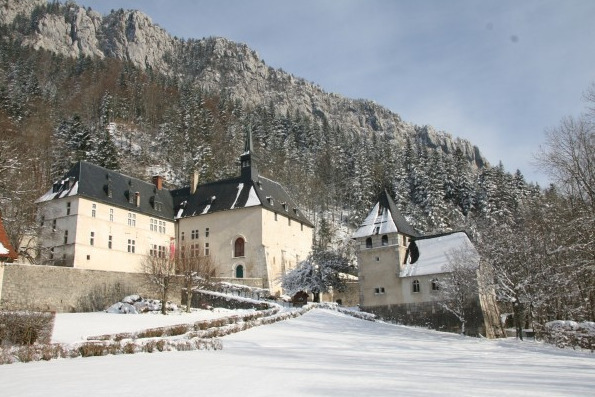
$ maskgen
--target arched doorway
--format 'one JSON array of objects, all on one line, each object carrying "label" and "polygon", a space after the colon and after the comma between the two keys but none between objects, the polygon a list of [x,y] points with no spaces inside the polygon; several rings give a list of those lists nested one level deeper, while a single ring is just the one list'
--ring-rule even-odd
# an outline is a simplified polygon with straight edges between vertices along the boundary
[{"label": "arched doorway", "polygon": [[235,278],[244,278],[244,266],[240,264],[236,266],[235,271]]}]

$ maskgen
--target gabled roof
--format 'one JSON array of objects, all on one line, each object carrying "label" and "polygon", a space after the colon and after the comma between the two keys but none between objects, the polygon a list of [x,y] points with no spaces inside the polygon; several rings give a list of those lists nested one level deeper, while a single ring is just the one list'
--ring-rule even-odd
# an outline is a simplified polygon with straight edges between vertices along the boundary
[{"label": "gabled roof", "polygon": [[366,237],[378,234],[400,233],[408,236],[415,237],[419,236],[418,232],[411,226],[397,208],[394,202],[385,190],[379,197],[375,205],[361,225],[352,236],[354,238]]},{"label": "gabled roof", "polygon": [[209,214],[222,211],[259,206],[288,217],[310,227],[314,227],[282,186],[276,182],[256,174],[245,173],[239,177],[218,181],[197,186],[195,194],[189,194],[189,188],[180,189],[172,192],[177,204],[176,218],[182,218]]},{"label": "gabled roof", "polygon": [[[407,277],[446,273],[445,266],[449,265],[449,256],[459,250],[471,250],[472,255],[477,258],[477,263],[479,263],[479,256],[468,236],[465,232],[460,231],[436,235],[420,237],[412,240],[408,248],[408,254],[405,259],[409,263],[404,264],[400,273],[400,277]],[[416,250],[416,260],[410,260],[412,251]]]},{"label": "gabled roof", "polygon": [[2,222],[1,211],[0,213],[0,261],[9,260],[16,260],[18,256],[12,246],[10,242],[7,234]]},{"label": "gabled roof", "polygon": [[[172,195],[167,189],[158,189],[154,184],[107,169],[81,160],[75,164],[61,180],[56,182],[48,192],[36,201],[37,203],[51,200],[74,196],[82,196],[95,201],[156,217],[165,218],[173,220],[174,216]],[[137,192],[139,197],[137,204],[135,196]]]}]

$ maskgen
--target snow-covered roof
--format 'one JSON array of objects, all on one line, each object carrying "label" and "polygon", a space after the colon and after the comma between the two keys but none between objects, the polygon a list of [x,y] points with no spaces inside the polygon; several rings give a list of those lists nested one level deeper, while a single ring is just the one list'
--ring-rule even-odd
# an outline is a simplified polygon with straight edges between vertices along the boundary
[{"label": "snow-covered roof", "polygon": [[445,234],[434,236],[430,236],[414,239],[410,244],[410,251],[414,244],[419,252],[419,256],[415,263],[410,263],[409,257],[400,274],[401,277],[406,277],[445,273],[444,266],[449,264],[449,256],[458,250],[462,250],[466,249],[471,250],[479,261],[478,255],[469,238],[465,232],[455,232],[453,233]]},{"label": "snow-covered roof", "polygon": [[401,233],[410,236],[419,236],[415,230],[406,220],[397,208],[395,204],[386,191],[380,195],[377,202],[373,208],[369,213],[361,225],[351,237],[358,238],[370,236],[378,234]]},{"label": "snow-covered roof", "polygon": [[239,177],[222,180],[197,186],[195,193],[190,194],[188,188],[181,189],[172,192],[174,199],[180,202],[176,217],[180,218],[204,215],[216,212],[257,206],[261,206],[312,227],[312,224],[289,195],[282,185],[277,182],[256,174],[246,174]]},{"label": "snow-covered roof", "polygon": [[[174,218],[172,197],[169,190],[156,188],[155,184],[122,174],[116,171],[107,169],[85,161],[78,161],[67,173],[62,180],[58,181],[42,196],[35,202],[39,203],[74,196],[82,196],[108,204],[125,208],[152,216],[170,219]],[[133,199],[137,194],[139,198],[138,203]]]}]

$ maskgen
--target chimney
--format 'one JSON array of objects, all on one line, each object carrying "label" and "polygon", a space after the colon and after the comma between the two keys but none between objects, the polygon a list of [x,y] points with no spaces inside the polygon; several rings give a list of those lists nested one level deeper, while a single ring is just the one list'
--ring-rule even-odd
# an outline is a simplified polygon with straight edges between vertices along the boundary
[{"label": "chimney", "polygon": [[196,192],[198,183],[199,183],[199,174],[197,170],[194,170],[191,176],[190,194],[194,194]]},{"label": "chimney", "polygon": [[163,177],[159,175],[156,175],[152,177],[152,181],[155,186],[156,186],[157,190],[162,190],[163,186]]}]

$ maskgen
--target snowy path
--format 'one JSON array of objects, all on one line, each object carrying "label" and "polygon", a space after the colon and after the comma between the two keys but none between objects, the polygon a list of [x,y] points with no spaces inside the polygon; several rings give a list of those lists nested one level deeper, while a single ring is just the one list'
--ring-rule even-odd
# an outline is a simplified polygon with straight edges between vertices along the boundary
[{"label": "snowy path", "polygon": [[3,396],[154,396],[197,395],[242,396],[427,396],[583,396],[595,394],[595,354],[564,350],[529,342],[521,343],[514,340],[492,341],[460,337],[455,335],[359,320],[326,310],[314,310],[298,318],[252,329],[222,338],[224,349],[220,351],[177,352],[69,359],[0,366],[0,383]]}]

